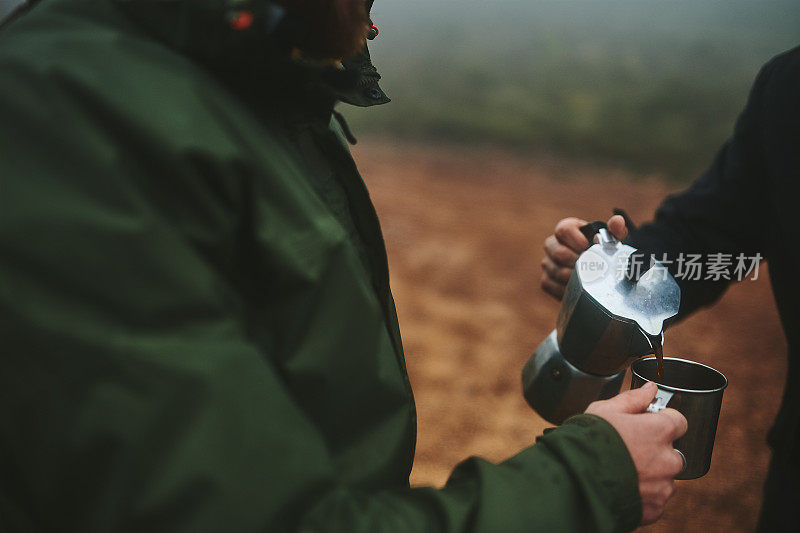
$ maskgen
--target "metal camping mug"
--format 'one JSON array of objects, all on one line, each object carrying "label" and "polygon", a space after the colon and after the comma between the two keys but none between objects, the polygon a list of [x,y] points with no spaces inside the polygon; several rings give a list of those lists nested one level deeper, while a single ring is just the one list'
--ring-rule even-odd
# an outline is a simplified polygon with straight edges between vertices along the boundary
[{"label": "metal camping mug", "polygon": [[680,480],[695,479],[704,476],[709,470],[723,393],[728,381],[724,375],[713,368],[688,360],[664,357],[664,379],[658,377],[656,361],[655,357],[647,357],[634,361],[631,365],[632,376],[631,388],[639,388],[648,381],[656,382],[659,390],[647,410],[657,412],[667,407],[673,408],[683,414],[688,423],[688,432],[674,443],[674,447],[683,455],[685,463],[684,468],[675,478]]}]

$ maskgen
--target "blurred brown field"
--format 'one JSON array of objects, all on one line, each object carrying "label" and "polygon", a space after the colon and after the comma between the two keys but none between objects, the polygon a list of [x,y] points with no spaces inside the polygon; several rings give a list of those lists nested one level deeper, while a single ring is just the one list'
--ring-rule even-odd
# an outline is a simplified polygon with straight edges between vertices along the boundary
[{"label": "blurred brown field", "polygon": [[[391,276],[419,418],[417,450],[412,484],[442,486],[455,465],[473,454],[499,462],[533,442],[547,425],[527,405],[521,395],[520,372],[530,353],[554,327],[559,304],[539,290],[541,243],[559,219],[572,214],[590,220],[607,218],[613,207],[624,207],[636,222],[649,219],[660,199],[677,187],[655,177],[633,176],[611,169],[600,169],[551,158],[514,154],[495,148],[464,148],[413,145],[386,140],[360,143],[354,151],[380,216],[388,250]],[[653,532],[754,531],[769,454],[764,438],[779,406],[785,377],[786,347],[771,294],[766,268],[762,267],[757,280],[738,283],[713,307],[702,311],[666,332],[665,354],[693,359],[720,369],[730,380],[722,408],[711,470],[703,479],[678,482],[678,491],[660,522],[643,530]]]}]

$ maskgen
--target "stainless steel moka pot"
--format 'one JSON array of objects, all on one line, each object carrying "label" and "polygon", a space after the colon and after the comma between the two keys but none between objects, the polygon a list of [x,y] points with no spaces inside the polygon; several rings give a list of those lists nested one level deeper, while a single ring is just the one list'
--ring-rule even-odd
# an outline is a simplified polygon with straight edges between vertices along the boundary
[{"label": "stainless steel moka pot", "polygon": [[675,280],[664,266],[656,260],[637,280],[630,276],[629,258],[635,249],[618,241],[602,223],[594,222],[580,229],[591,243],[596,232],[599,241],[580,255],[566,288],[555,330],[542,342],[523,369],[523,389],[526,400],[544,419],[558,425],[571,415],[582,413],[591,402],[612,397],[620,391],[626,369],[631,360],[653,352],[653,339],[660,342],[663,338],[664,322],[678,313],[680,301],[680,289]]}]

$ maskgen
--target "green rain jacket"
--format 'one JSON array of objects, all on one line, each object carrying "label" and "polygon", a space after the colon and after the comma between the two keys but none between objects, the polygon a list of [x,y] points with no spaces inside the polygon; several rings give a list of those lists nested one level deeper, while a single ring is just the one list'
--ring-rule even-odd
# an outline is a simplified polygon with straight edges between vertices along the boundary
[{"label": "green rain jacket", "polygon": [[44,0],[0,31],[0,531],[52,532],[409,532],[623,531],[633,529],[642,517],[637,475],[623,442],[610,425],[596,417],[579,415],[500,465],[472,457],[457,467],[444,489],[409,488],[416,424],[378,220],[331,109],[338,100],[360,105],[387,102],[366,54],[349,61],[345,72],[358,74],[345,84],[331,70],[286,60],[258,42],[257,29],[233,33],[218,1],[113,3],[107,0]]}]

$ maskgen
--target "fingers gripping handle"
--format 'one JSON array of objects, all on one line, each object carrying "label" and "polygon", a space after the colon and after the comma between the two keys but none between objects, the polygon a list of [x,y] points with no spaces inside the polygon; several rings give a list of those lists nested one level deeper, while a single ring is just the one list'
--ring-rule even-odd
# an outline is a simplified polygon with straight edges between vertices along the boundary
[{"label": "fingers gripping handle", "polygon": [[582,234],[586,237],[590,244],[593,242],[594,236],[602,230],[607,230],[607,223],[600,221],[595,221],[584,225],[579,228]]},{"label": "fingers gripping handle", "polygon": [[613,245],[619,242],[613,234],[609,231],[606,223],[599,221],[595,221],[582,226],[579,229],[581,232],[587,239],[591,245],[596,234],[599,235],[599,243],[605,245],[609,244]]},{"label": "fingers gripping handle", "polygon": [[[616,238],[608,229],[607,223],[600,221],[594,221],[581,226],[579,229],[589,242],[591,244],[595,235],[600,234],[600,243],[608,242],[615,243],[619,241]],[[623,217],[626,228],[630,232],[635,231],[636,227],[629,215],[623,210],[619,208],[614,208],[613,213]]]},{"label": "fingers gripping handle", "polygon": [[[675,393],[659,389],[658,389],[655,396],[645,411],[652,413],[657,413],[667,408],[669,402]],[[677,475],[684,471],[687,465],[687,461],[685,455],[681,451],[676,448],[673,449],[680,455],[683,465],[682,469]]]}]

